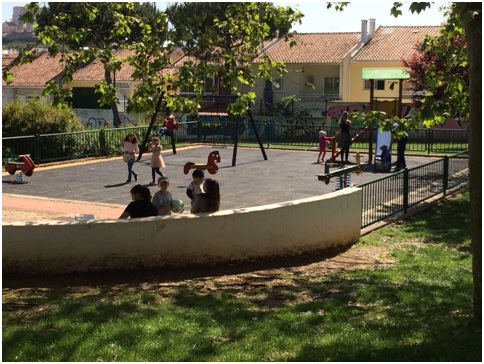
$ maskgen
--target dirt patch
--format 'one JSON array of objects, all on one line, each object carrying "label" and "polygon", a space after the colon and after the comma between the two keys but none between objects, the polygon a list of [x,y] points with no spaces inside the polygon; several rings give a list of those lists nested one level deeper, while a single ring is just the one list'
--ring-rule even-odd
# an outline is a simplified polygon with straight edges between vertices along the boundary
[{"label": "dirt patch", "polygon": [[23,222],[39,222],[55,220],[64,221],[72,221],[76,218],[74,214],[69,214],[56,212],[52,212],[31,210],[24,210],[5,208],[7,209],[2,209],[2,223]]}]

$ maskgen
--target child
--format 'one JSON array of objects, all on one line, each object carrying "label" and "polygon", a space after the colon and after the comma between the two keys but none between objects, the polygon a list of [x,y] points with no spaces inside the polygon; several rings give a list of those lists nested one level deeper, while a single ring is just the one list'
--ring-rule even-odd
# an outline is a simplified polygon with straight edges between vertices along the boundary
[{"label": "child", "polygon": [[193,205],[194,199],[197,196],[204,192],[203,189],[204,178],[204,174],[203,170],[199,169],[195,169],[193,173],[192,174],[193,181],[191,181],[191,182],[187,188],[186,193],[188,197],[189,197],[191,201],[191,205]]},{"label": "child", "polygon": [[380,148],[380,149],[382,152],[380,156],[381,163],[382,165],[383,171],[389,172],[391,168],[391,155],[388,150],[388,148],[386,145],[382,145]]},{"label": "child", "polygon": [[[324,162],[324,160],[326,153],[326,149],[327,141],[332,139],[331,138],[326,136],[327,133],[326,132],[321,130],[320,132],[319,130],[319,153],[318,158],[316,163],[320,163]],[[322,154],[322,159],[321,157]]]},{"label": "child", "polygon": [[132,179],[133,175],[136,182],[138,179],[138,174],[134,171],[133,166],[135,162],[135,153],[139,152],[138,144],[139,144],[136,134],[130,133],[125,137],[123,145],[123,160],[127,163],[128,169],[128,178],[126,183],[130,183]]},{"label": "child", "polygon": [[163,176],[158,178],[158,183],[159,191],[155,193],[152,200],[152,204],[156,206],[158,210],[158,216],[162,216],[171,215],[171,207],[170,203],[172,199],[172,195],[168,190],[169,185],[169,181],[167,177]]},{"label": "child", "polygon": [[120,219],[148,217],[151,216],[157,216],[158,212],[156,207],[151,202],[151,193],[148,187],[142,186],[138,184],[133,187],[130,192],[133,201],[128,205],[119,218]]},{"label": "child", "polygon": [[152,169],[152,181],[149,185],[154,186],[155,184],[155,173],[164,178],[164,174],[160,170],[160,168],[165,168],[165,163],[161,155],[162,147],[160,143],[160,139],[158,137],[154,137],[151,139],[149,151],[153,153],[151,158],[150,165]]},{"label": "child", "polygon": [[199,213],[214,212],[219,211],[221,202],[220,195],[220,189],[219,184],[216,180],[208,178],[204,183],[204,188],[205,192],[197,196],[194,200],[194,202],[191,207],[191,213]]},{"label": "child", "polygon": [[178,129],[178,124],[176,120],[174,115],[170,115],[166,120],[165,118],[162,128],[157,133],[161,136],[165,135],[172,136],[174,132],[174,130]]}]

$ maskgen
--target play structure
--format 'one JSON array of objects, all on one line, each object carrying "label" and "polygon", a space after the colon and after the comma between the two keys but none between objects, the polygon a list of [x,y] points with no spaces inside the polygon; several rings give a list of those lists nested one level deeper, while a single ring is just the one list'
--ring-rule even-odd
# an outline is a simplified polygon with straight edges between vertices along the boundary
[{"label": "play structure", "polygon": [[[159,112],[162,104],[165,97],[165,91],[162,91],[159,96],[157,102],[156,106],[149,125],[143,140],[139,148],[140,149],[137,160],[139,161],[144,153],[148,150],[147,146],[151,137],[152,131],[155,124],[157,115]],[[250,109],[247,109],[247,114],[262,153],[264,160],[268,159],[253,118],[252,113]],[[231,101],[237,99],[237,96],[233,95],[210,95],[203,98],[212,99],[219,99]],[[238,133],[235,133],[234,138],[234,145],[232,162],[232,166],[236,165],[237,152],[238,144]],[[235,130],[239,130],[240,124],[240,115],[237,115],[236,119],[236,123]],[[173,144],[174,155],[176,153],[175,149]]]},{"label": "play structure", "polygon": [[16,161],[8,161],[5,167],[6,171],[11,175],[13,175],[17,173],[17,177],[15,182],[20,183],[24,183],[24,176],[28,176],[28,177],[32,176],[33,172],[35,168],[35,164],[28,153],[27,155],[19,155],[19,161],[15,162]]},{"label": "play structure", "polygon": [[[403,68],[384,68],[380,69],[368,68],[362,68],[362,79],[370,82],[370,96],[369,111],[376,110],[385,111],[387,116],[394,115],[401,116],[403,93],[403,81],[410,77],[407,71]],[[368,163],[377,166],[381,155],[380,150],[381,145],[386,145],[391,151],[392,136],[390,131],[385,131],[377,130],[375,148],[373,149],[373,128],[367,126],[351,139],[351,145],[367,132],[369,133]],[[398,97],[393,99],[393,101],[378,101],[374,96],[374,84],[375,80],[398,80]],[[334,164],[337,157],[341,154],[341,150],[334,152],[328,162]]]},{"label": "play structure", "polygon": [[318,180],[323,181],[327,185],[330,183],[333,177],[338,177],[336,181],[336,190],[342,189],[348,187],[350,187],[351,183],[352,173],[358,174],[362,173],[361,166],[361,157],[358,151],[354,156],[357,164],[346,167],[335,169],[337,170],[330,171],[330,167],[334,166],[335,164],[328,161],[324,164],[325,166],[325,173],[321,174],[318,174]]},{"label": "play structure", "polygon": [[206,170],[211,174],[216,174],[218,171],[218,165],[215,163],[220,163],[221,159],[219,151],[213,151],[208,155],[207,162],[206,164],[199,164],[191,162],[187,162],[184,166],[183,170],[185,175],[187,175],[191,169],[201,169]]}]

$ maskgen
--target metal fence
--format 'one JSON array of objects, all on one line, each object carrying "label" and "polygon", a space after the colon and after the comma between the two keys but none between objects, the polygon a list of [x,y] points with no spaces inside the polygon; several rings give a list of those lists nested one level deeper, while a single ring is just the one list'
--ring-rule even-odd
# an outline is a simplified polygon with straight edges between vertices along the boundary
[{"label": "metal fence", "polygon": [[[255,121],[255,127],[245,118],[240,119],[238,130],[236,122],[219,117],[207,117],[200,120],[180,123],[179,128],[175,133],[176,143],[219,143],[228,144],[236,142],[247,144],[257,144],[257,134],[262,143],[267,147],[276,146],[285,146],[317,149],[319,144],[318,139],[318,130],[325,130],[328,136],[335,135],[336,126],[321,126],[323,119],[311,118],[302,120],[294,119]],[[21,154],[29,154],[36,164],[89,157],[116,155],[120,154],[124,137],[129,133],[136,133],[142,140],[148,129],[147,125],[112,129],[104,128],[68,133],[34,135],[18,137],[2,138],[2,158],[4,163],[8,158],[16,159]],[[409,141],[407,145],[407,151],[421,154],[450,153],[462,152],[468,149],[468,139],[465,130],[418,129],[409,133]],[[369,134],[365,134],[351,145],[353,150],[368,151],[369,147]],[[161,137],[161,143],[164,148],[171,148],[171,140],[167,137]],[[157,126],[152,129],[152,135],[160,128]],[[352,130],[353,136],[360,130],[356,129]],[[376,129],[372,139],[376,140]]]},{"label": "metal fence", "polygon": [[[256,132],[264,146],[291,146],[309,148],[318,148],[318,132],[322,130],[326,131],[328,136],[332,136],[336,134],[337,125],[325,126],[323,118],[311,118],[299,119],[289,118],[277,121],[276,120],[254,121],[255,127],[245,118],[241,118],[236,136],[236,124],[219,117],[207,117],[199,121],[191,121],[180,124],[177,140],[196,140],[200,143],[232,143],[237,138],[238,142],[245,143],[257,143]],[[466,130],[454,129],[419,129],[409,132],[409,141],[407,145],[407,151],[422,154],[440,154],[461,152],[468,149],[468,136]],[[368,151],[370,137],[368,133],[363,135],[351,145],[353,150]],[[353,137],[363,128],[358,127],[350,131]],[[376,141],[376,128],[373,132],[373,141]]]},{"label": "metal fence", "polygon": [[362,228],[366,227],[398,213],[407,213],[408,208],[415,206],[441,193],[445,195],[447,191],[469,180],[468,165],[468,151],[459,153],[413,168],[403,170],[375,180],[357,185],[363,190],[362,213]]}]

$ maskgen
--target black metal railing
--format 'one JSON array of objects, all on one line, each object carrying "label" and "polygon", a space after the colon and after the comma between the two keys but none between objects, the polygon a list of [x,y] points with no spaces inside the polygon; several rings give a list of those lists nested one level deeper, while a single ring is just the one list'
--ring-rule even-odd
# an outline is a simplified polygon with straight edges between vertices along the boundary
[{"label": "black metal railing", "polygon": [[[336,125],[322,126],[323,118],[314,118],[254,121],[254,126],[245,118],[240,118],[238,130],[236,122],[222,117],[207,117],[202,119],[180,123],[179,128],[175,133],[175,139],[177,143],[219,143],[230,144],[237,139],[239,143],[246,145],[257,144],[256,130],[263,145],[267,147],[274,147],[285,146],[318,150],[318,130],[326,130],[328,137],[336,134]],[[129,133],[135,133],[141,138],[145,135],[148,125],[119,128],[112,128],[90,129],[78,132],[53,134],[42,134],[18,137],[2,138],[2,154],[3,162],[10,157],[14,159],[23,154],[29,154],[36,164],[96,156],[106,156],[120,154],[123,138]],[[467,133],[463,130],[418,129],[409,133],[409,141],[407,145],[407,152],[425,155],[465,152],[468,148]],[[370,133],[365,133],[356,141],[351,146],[352,151],[369,152]],[[164,148],[171,148],[170,138],[164,137],[160,139]],[[358,128],[351,131],[354,137],[362,128]],[[155,135],[160,126],[155,126],[151,133]],[[376,140],[376,130],[373,130],[373,140]]]},{"label": "black metal railing", "polygon": [[446,194],[448,190],[468,181],[469,180],[467,151],[448,156],[414,168],[403,170],[375,180],[357,185],[363,190],[362,207],[362,228],[366,227],[401,212],[407,213],[409,207],[415,206],[439,194]]}]

